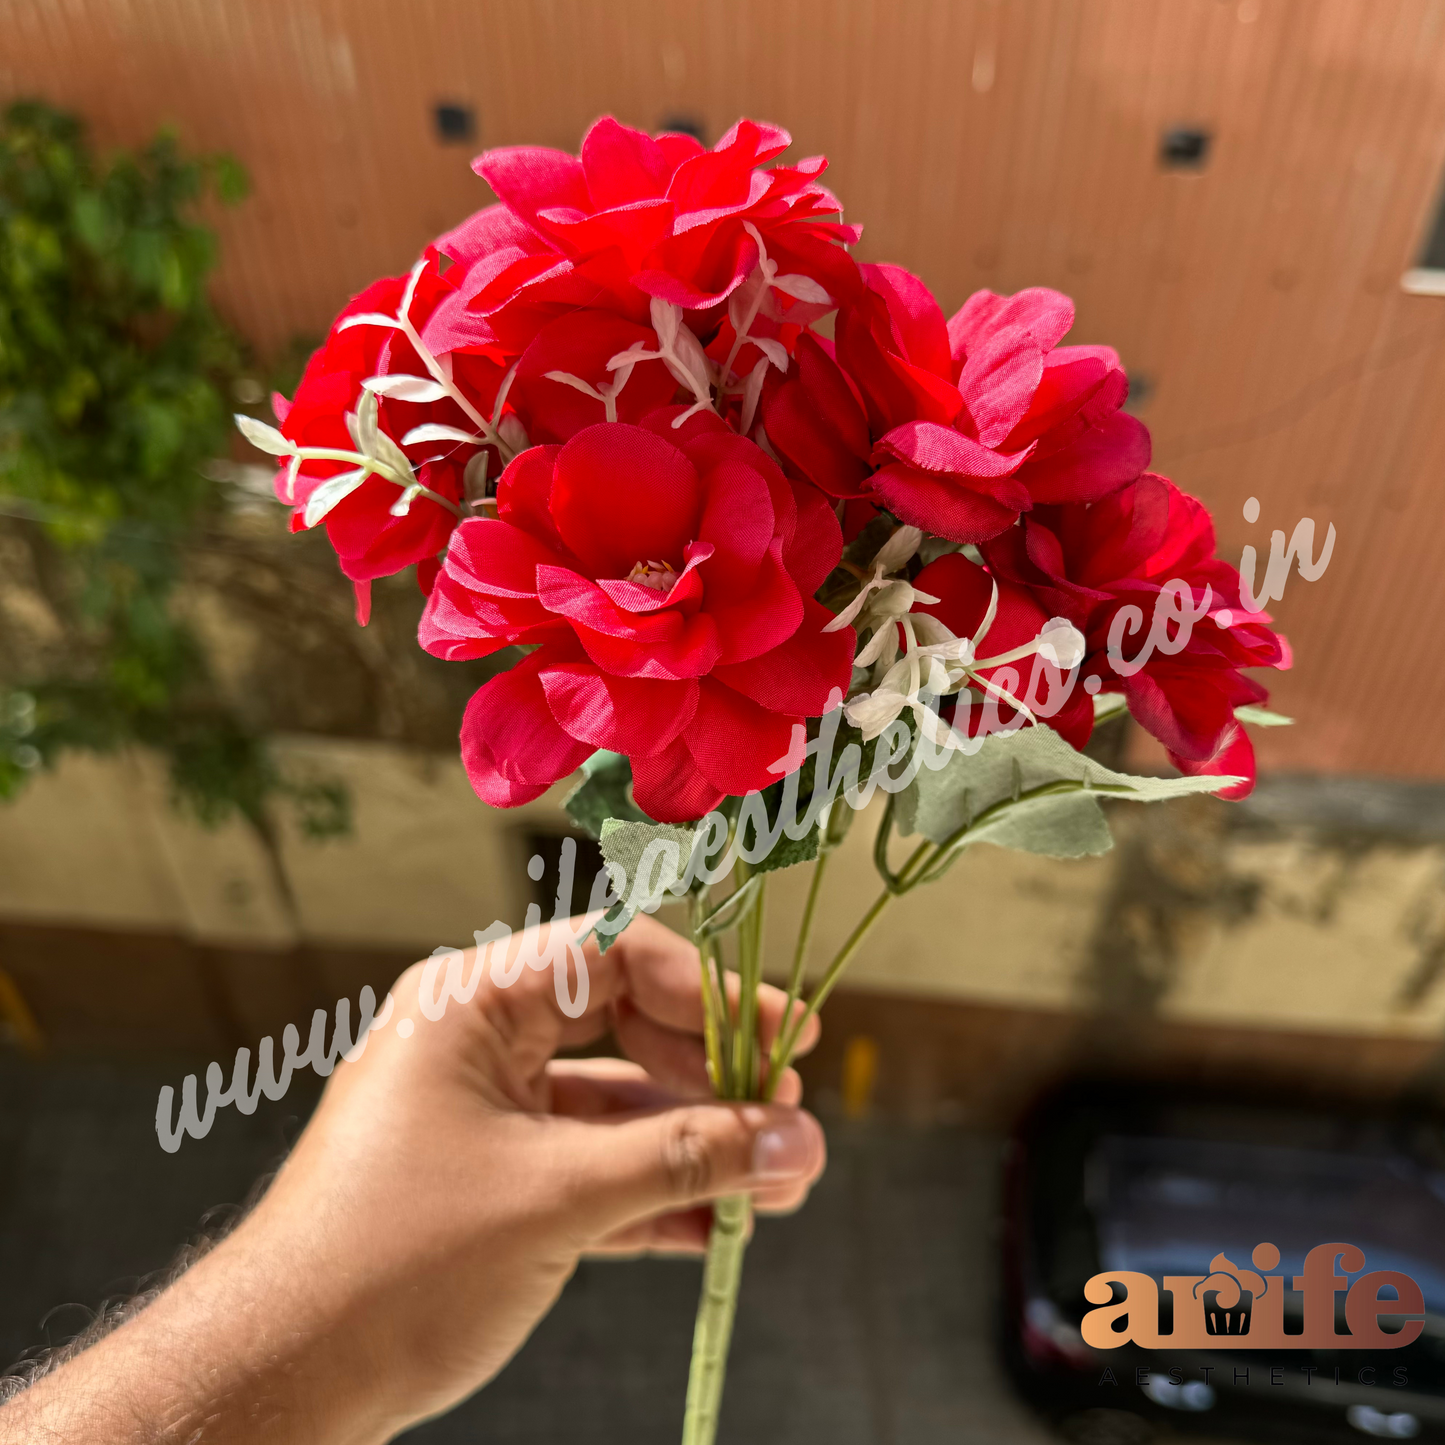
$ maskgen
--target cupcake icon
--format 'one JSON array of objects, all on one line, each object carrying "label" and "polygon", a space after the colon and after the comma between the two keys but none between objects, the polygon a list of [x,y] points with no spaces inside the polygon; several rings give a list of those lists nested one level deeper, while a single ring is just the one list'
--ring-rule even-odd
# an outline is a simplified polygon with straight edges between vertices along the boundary
[{"label": "cupcake icon", "polygon": [[1211,1261],[1209,1276],[1194,1285],[1195,1298],[1202,1296],[1206,1329],[1209,1335],[1238,1337],[1249,1333],[1255,1300],[1267,1291],[1268,1280],[1253,1271],[1238,1267],[1222,1253]]}]

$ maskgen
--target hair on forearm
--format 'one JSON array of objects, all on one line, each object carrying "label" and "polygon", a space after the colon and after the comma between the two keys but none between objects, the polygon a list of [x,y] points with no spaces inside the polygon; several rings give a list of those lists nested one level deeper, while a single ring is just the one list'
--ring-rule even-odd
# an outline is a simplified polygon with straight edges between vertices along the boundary
[{"label": "hair on forearm", "polygon": [[223,1240],[246,1218],[262,1197],[275,1176],[274,1170],[257,1181],[241,1205],[221,1205],[205,1213],[198,1233],[180,1249],[169,1265],[141,1279],[134,1294],[103,1300],[90,1323],[69,1340],[59,1345],[42,1347],[29,1351],[0,1375],[0,1407],[134,1318]]}]

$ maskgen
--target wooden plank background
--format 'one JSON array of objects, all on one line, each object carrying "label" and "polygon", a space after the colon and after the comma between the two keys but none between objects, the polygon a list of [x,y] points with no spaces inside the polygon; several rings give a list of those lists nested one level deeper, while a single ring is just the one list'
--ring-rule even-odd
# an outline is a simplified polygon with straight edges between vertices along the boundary
[{"label": "wooden plank background", "polygon": [[[1226,556],[1307,514],[1338,529],[1335,559],[1321,582],[1294,581],[1277,612],[1300,661],[1276,686],[1276,704],[1302,720],[1261,740],[1266,763],[1279,767],[1445,776],[1445,672],[1438,640],[1444,608],[1445,300],[1403,295],[1397,281],[1417,253],[1445,168],[1445,5],[1439,0],[731,0],[727,5],[612,0],[0,0],[0,95],[39,95],[85,113],[103,141],[135,141],[168,120],[195,146],[234,151],[255,177],[253,199],[221,221],[226,254],[217,297],[261,349],[322,328],[344,298],[376,275],[402,270],[425,240],[491,198],[467,164],[480,147],[529,141],[574,149],[587,122],[604,111],[651,129],[676,116],[697,118],[712,140],[741,113],[786,123],[801,155],[824,151],[868,257],[893,259],[924,275],[950,311],[974,288],[1053,284],[1078,299],[1077,339],[1114,343],[1151,391],[1138,410],[1155,432],[1156,464],[1216,509]],[[1156,159],[1162,130],[1185,123],[1210,130],[1214,147],[1203,172],[1162,171]],[[433,134],[432,107],[447,100],[476,107],[476,142],[445,146]],[[1249,495],[1263,503],[1253,528],[1240,515]]]}]

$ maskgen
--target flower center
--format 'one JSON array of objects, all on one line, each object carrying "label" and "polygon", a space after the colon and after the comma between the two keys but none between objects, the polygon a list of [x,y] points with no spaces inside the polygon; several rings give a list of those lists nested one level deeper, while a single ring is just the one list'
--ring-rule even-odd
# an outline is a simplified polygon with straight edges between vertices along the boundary
[{"label": "flower center", "polygon": [[679,574],[669,563],[649,560],[636,562],[626,580],[658,592],[668,592],[676,584]]}]

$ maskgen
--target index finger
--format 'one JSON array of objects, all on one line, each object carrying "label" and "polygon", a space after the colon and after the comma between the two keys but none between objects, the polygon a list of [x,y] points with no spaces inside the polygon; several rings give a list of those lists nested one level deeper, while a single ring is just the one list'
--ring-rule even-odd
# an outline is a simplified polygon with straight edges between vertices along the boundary
[{"label": "index finger", "polygon": [[[625,994],[645,1016],[664,1027],[692,1034],[703,1033],[702,970],[698,949],[692,943],[647,914],[638,916],[601,958],[604,965],[618,953],[615,998]],[[785,991],[765,982],[758,988],[758,1027],[763,1047],[770,1047],[783,1022],[787,997]],[[816,1016],[809,1017],[795,1053],[804,1054],[816,1044],[820,1031]],[[740,981],[736,973],[725,973],[729,1007],[735,1014],[740,996]],[[803,1005],[795,1000],[793,1011],[795,1017],[803,1011]]]},{"label": "index finger", "polygon": [[[486,977],[476,996],[482,1011],[496,1019],[526,1068],[538,1068],[556,1049],[584,1046],[603,1036],[611,1026],[613,1004],[628,997],[640,1013],[664,1028],[691,1035],[701,1035],[704,1025],[701,962],[695,945],[649,915],[639,914],[602,954],[594,936],[581,948],[586,974],[586,1003],[579,1016],[569,1017],[559,1005],[557,993],[567,991],[576,998],[581,984],[571,963],[559,984],[552,965],[541,968],[523,967],[508,984],[494,980],[497,973],[507,978],[517,966],[523,933],[488,948]],[[758,1025],[763,1048],[770,1047],[784,1018],[786,995],[772,985],[762,984],[758,996]],[[563,925],[543,925],[535,931],[533,953],[547,959],[550,930],[554,926],[580,933],[577,919]],[[814,1016],[804,1028],[796,1053],[806,1053],[816,1042],[820,1031]],[[740,991],[737,974],[726,976],[730,1006],[735,1012]],[[557,955],[559,965],[568,952],[564,948]],[[794,1004],[794,1016],[802,1012],[802,1004]],[[468,968],[477,966],[468,956]]]}]

